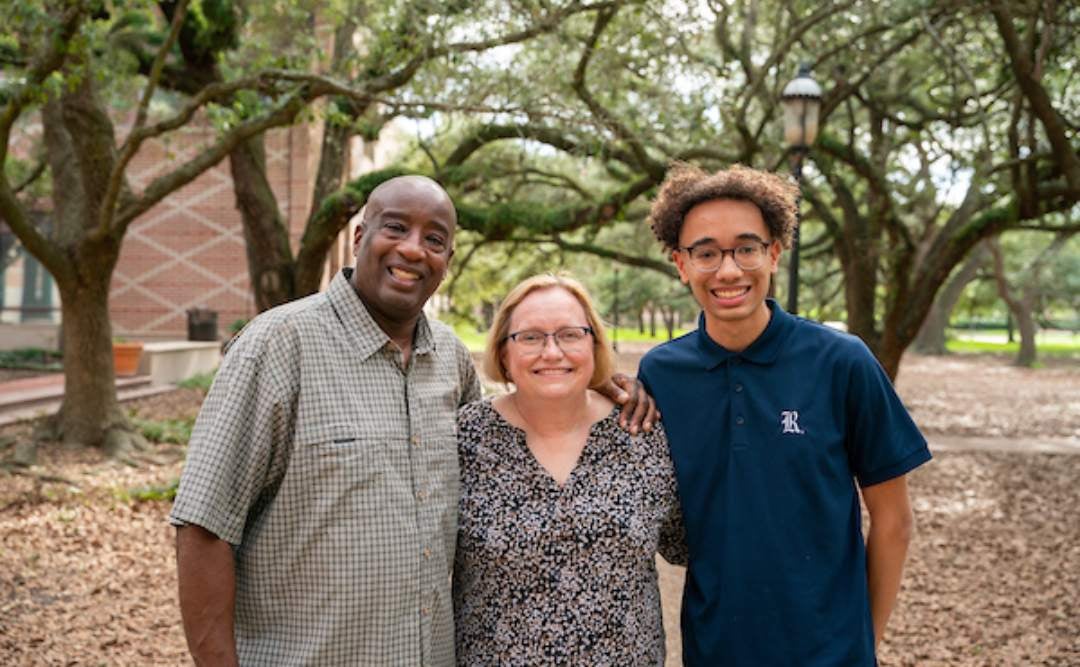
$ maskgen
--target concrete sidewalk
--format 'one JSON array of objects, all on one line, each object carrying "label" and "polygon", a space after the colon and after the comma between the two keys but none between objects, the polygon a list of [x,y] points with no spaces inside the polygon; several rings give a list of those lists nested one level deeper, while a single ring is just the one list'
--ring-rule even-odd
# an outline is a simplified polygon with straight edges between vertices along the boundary
[{"label": "concrete sidewalk", "polygon": [[[33,419],[54,413],[60,406],[64,393],[64,377],[62,373],[49,373],[41,375],[0,382],[0,426]],[[140,375],[131,377],[116,377],[117,398],[121,401],[131,400],[174,390],[176,386],[170,385],[153,386],[149,375]]]},{"label": "concrete sidewalk", "polygon": [[1080,438],[1051,438],[1019,439],[1000,437],[931,435],[926,437],[932,452],[953,452],[990,451],[1024,453],[1048,453],[1080,455]]}]

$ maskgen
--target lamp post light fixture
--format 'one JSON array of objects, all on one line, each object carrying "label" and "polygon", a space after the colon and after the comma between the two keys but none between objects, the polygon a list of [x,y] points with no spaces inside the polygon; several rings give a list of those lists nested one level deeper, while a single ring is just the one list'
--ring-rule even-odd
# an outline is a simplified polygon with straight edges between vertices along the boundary
[{"label": "lamp post light fixture", "polygon": [[[801,64],[797,76],[784,87],[781,96],[784,112],[784,138],[790,150],[792,161],[792,170],[798,184],[800,196],[796,203],[796,214],[798,222],[798,211],[801,201],[802,173],[802,163],[817,135],[822,92],[820,85],[810,76],[810,65]],[[800,230],[798,224],[794,230],[789,265],[788,298],[787,311],[793,314],[798,314],[799,253]]]}]

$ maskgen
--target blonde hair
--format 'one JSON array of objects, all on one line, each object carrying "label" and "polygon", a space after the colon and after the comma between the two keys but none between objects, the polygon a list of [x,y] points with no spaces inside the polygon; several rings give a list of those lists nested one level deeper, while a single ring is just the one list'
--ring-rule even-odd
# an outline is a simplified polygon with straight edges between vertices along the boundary
[{"label": "blonde hair", "polygon": [[577,280],[565,274],[546,273],[530,277],[512,288],[500,304],[488,334],[482,362],[483,371],[492,380],[506,384],[511,382],[502,361],[502,353],[506,344],[511,318],[516,307],[531,293],[546,289],[559,288],[564,290],[575,298],[584,309],[588,325],[593,332],[594,369],[589,386],[595,388],[605,383],[614,372],[615,360],[604,326],[585,287]]}]

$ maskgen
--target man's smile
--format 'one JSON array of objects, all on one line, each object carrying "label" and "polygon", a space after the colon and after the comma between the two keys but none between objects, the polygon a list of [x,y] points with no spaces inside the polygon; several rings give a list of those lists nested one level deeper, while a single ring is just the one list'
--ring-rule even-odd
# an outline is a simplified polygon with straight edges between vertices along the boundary
[{"label": "man's smile", "polygon": [[389,272],[391,276],[400,281],[411,283],[418,282],[421,278],[421,276],[418,272],[400,267],[390,267]]}]

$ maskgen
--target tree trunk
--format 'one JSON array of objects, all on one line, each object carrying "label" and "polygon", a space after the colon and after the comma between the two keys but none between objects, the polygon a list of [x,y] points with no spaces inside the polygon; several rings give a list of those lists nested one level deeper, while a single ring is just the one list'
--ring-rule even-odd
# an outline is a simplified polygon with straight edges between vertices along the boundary
[{"label": "tree trunk", "polygon": [[649,333],[650,337],[655,338],[656,336],[656,319],[657,321],[656,312],[657,308],[652,304],[649,309]]},{"label": "tree trunk", "polygon": [[73,282],[59,281],[63,322],[62,341],[64,352],[64,396],[59,412],[42,425],[39,435],[75,446],[101,447],[109,455],[122,456],[134,449],[145,448],[146,442],[133,428],[120,408],[116,393],[112,346],[112,333],[108,307],[108,294],[111,271],[106,265],[115,264],[115,258],[100,257],[101,248],[88,249],[89,243],[84,242],[75,255],[85,257],[97,254],[90,266],[81,267],[80,279]]},{"label": "tree trunk", "polygon": [[667,333],[667,338],[670,342],[674,337],[674,333],[676,314],[676,309],[670,306],[665,306],[663,309],[663,318]]},{"label": "tree trunk", "polygon": [[[986,242],[992,258],[994,276],[999,297],[1003,300],[1016,320],[1021,338],[1020,347],[1014,365],[1030,368],[1035,364],[1037,353],[1035,343],[1034,305],[1037,299],[1037,290],[1033,288],[1025,289],[1020,297],[1015,294],[1008,282],[1003,255],[998,241],[996,237]],[[1029,275],[1028,281],[1034,277]]]},{"label": "tree trunk", "polygon": [[1035,321],[1033,304],[1027,299],[1022,299],[1017,302],[1018,309],[1013,310],[1010,305],[1010,311],[1015,317],[1020,336],[1020,345],[1014,364],[1023,367],[1031,367],[1036,363],[1037,353],[1035,338],[1037,329]]},{"label": "tree trunk", "polygon": [[242,217],[250,280],[257,310],[260,312],[292,300],[295,294],[293,258],[286,224],[266,176],[264,135],[258,135],[239,145],[230,154],[230,165],[237,207]]},{"label": "tree trunk", "polygon": [[877,252],[864,244],[850,254],[850,263],[843,268],[848,331],[860,338],[874,351],[878,346],[880,337],[876,328],[875,307],[877,292],[877,273],[878,267]]},{"label": "tree trunk", "polygon": [[935,300],[913,344],[915,351],[928,355],[943,355],[947,353],[946,344],[946,330],[950,317],[966,286],[975,278],[986,258],[986,250],[984,245],[980,244],[973,249],[964,263],[950,278]]}]

